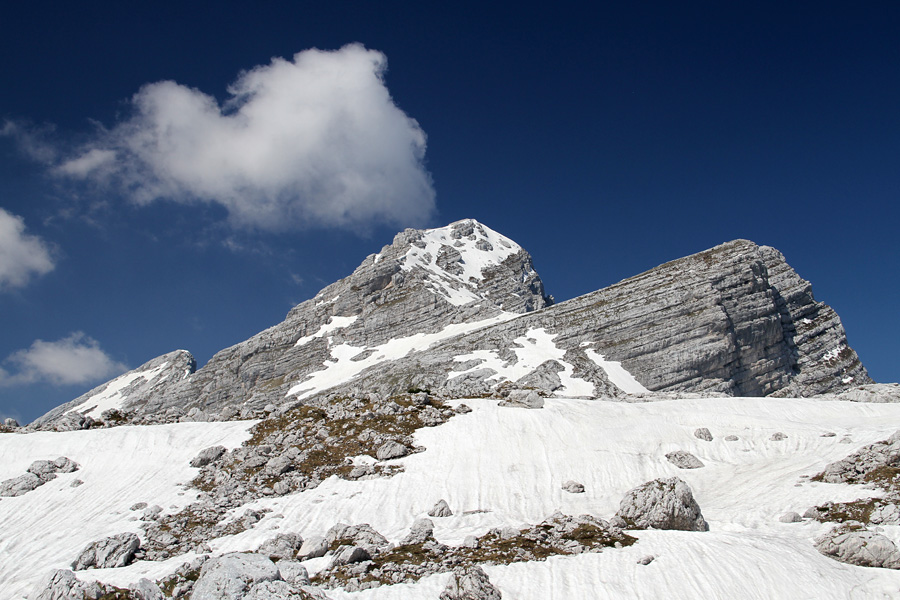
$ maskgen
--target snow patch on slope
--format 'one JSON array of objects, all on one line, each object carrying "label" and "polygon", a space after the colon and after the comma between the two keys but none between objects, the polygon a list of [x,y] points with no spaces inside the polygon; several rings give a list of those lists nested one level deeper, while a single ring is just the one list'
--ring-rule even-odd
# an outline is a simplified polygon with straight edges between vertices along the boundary
[{"label": "snow patch on slope", "polygon": [[300,337],[295,344],[295,347],[303,346],[314,339],[322,337],[335,330],[347,327],[354,323],[358,318],[358,316],[345,317],[337,316],[332,316],[327,324],[322,325],[316,333],[309,336]]},{"label": "snow patch on slope", "polygon": [[[463,220],[441,228],[424,231],[421,239],[412,245],[402,260],[402,269],[408,271],[416,267],[423,269],[428,273],[428,282],[433,290],[441,294],[452,304],[458,306],[483,299],[473,290],[473,284],[483,280],[482,272],[487,267],[499,265],[510,256],[522,250],[520,246],[508,238],[473,220]],[[438,266],[438,258],[445,247],[459,252],[461,260],[453,263],[452,272]],[[471,226],[472,234],[464,236],[459,235],[460,227]]]},{"label": "snow patch on slope", "polygon": [[624,392],[631,394],[649,393],[649,390],[641,384],[617,361],[607,361],[603,355],[596,352],[592,349],[586,349],[585,353],[593,362],[603,369],[611,382]]},{"label": "snow patch on slope", "polygon": [[[393,339],[381,345],[373,347],[358,347],[347,344],[341,344],[330,348],[331,360],[325,360],[324,369],[308,375],[306,379],[290,388],[286,396],[296,396],[301,399],[338,385],[345,383],[366,369],[382,362],[399,359],[416,350],[423,350],[435,343],[454,336],[466,333],[520,316],[516,314],[503,312],[497,316],[477,322],[452,324],[438,332],[429,334],[419,333],[408,337]],[[365,353],[365,357],[361,359],[353,359]]]},{"label": "snow patch on slope", "polygon": [[168,364],[168,362],[164,362],[151,370],[128,373],[111,381],[102,392],[90,397],[84,402],[66,412],[66,414],[74,412],[80,412],[85,409],[94,406],[91,410],[84,414],[98,420],[104,411],[111,409],[120,409],[125,399],[121,392],[140,378],[149,382],[159,376]]},{"label": "snow patch on slope", "polygon": [[554,360],[563,366],[563,371],[557,373],[564,388],[554,393],[558,396],[575,397],[593,395],[594,387],[592,383],[574,376],[572,366],[563,360],[565,351],[557,347],[553,341],[558,335],[549,333],[543,328],[531,329],[524,335],[514,340],[515,346],[511,347],[517,358],[515,362],[507,362],[500,358],[498,350],[478,350],[466,355],[457,356],[454,360],[460,362],[478,360],[480,363],[463,371],[451,371],[448,375],[448,380],[473,371],[489,368],[496,373],[487,380],[507,381],[515,381],[529,374],[546,361]]}]

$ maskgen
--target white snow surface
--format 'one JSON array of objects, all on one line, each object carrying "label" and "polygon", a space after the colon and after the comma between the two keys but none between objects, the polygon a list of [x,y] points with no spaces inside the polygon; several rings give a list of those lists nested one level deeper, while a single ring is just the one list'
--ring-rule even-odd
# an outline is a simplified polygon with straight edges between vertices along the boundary
[{"label": "white snow surface", "polygon": [[316,338],[320,338],[335,330],[347,327],[354,323],[358,319],[358,315],[348,317],[332,316],[327,324],[322,325],[316,333],[309,336],[300,337],[295,344],[295,348],[304,345]]},{"label": "white snow surface", "polygon": [[[330,347],[330,355],[335,360],[325,360],[324,369],[312,373],[303,381],[291,387],[286,396],[296,396],[302,399],[350,380],[364,370],[385,361],[396,360],[415,350],[423,350],[435,343],[454,336],[474,331],[481,328],[521,316],[514,313],[501,312],[497,316],[480,321],[451,324],[438,332],[429,334],[421,333],[402,338],[397,338],[375,347],[357,347],[346,343]],[[364,359],[352,360],[364,352],[370,353]]]},{"label": "white snow surface", "polygon": [[[0,600],[23,598],[45,574],[54,569],[67,569],[84,547],[95,540],[125,532],[139,533],[141,511],[129,511],[131,506],[139,502],[159,505],[167,512],[175,512],[196,499],[196,491],[182,488],[199,470],[189,466],[189,461],[203,449],[215,445],[238,446],[249,437],[248,428],[257,421],[193,423],[152,426],[134,426],[66,432],[44,432],[0,435],[0,481],[23,475],[34,460],[68,457],[80,465],[79,471],[64,474],[22,496],[0,500]],[[179,567],[183,557],[169,564],[139,563],[128,568],[134,573],[146,572],[144,576],[159,578]],[[76,479],[85,482],[77,487],[70,487]],[[91,576],[102,571],[88,571]]]},{"label": "white snow surface", "polygon": [[637,381],[618,361],[609,361],[601,354],[599,354],[592,349],[586,349],[585,352],[588,357],[605,371],[610,381],[621,390],[629,394],[649,393],[649,390]]},{"label": "white snow surface", "polygon": [[454,358],[456,362],[480,361],[479,363],[463,371],[451,371],[448,375],[448,379],[481,369],[490,369],[496,372],[488,380],[515,381],[529,374],[546,361],[554,360],[563,366],[563,371],[558,372],[563,388],[553,393],[556,395],[569,397],[592,396],[594,392],[594,384],[574,376],[572,365],[564,361],[565,350],[556,347],[553,341],[557,334],[550,334],[543,328],[529,330],[526,334],[514,340],[515,345],[510,348],[516,355],[517,361],[508,363],[499,357],[499,351],[487,350],[478,350],[466,355],[461,355]]},{"label": "white snow surface", "polygon": [[[257,501],[248,507],[273,509],[253,529],[210,542],[214,553],[251,550],[278,533],[295,532],[305,537],[324,534],[334,523],[368,523],[395,543],[442,497],[455,514],[434,520],[436,538],[450,545],[494,527],[535,525],[557,510],[573,515],[585,513],[609,519],[627,490],[658,477],[678,476],[688,482],[710,526],[710,532],[636,531],[637,543],[627,548],[484,569],[506,599],[543,600],[550,598],[785,598],[896,598],[900,592],[900,571],[845,565],[817,553],[812,540],[830,527],[816,522],[780,523],[779,515],[829,501],[846,501],[878,494],[858,486],[809,482],[806,478],[864,445],[888,438],[900,420],[900,405],[776,398],[703,398],[632,404],[549,397],[541,410],[505,408],[490,399],[466,399],[473,412],[456,416],[443,425],[419,430],[415,438],[427,450],[396,460],[405,470],[392,477],[353,482],[331,477],[314,490]],[[88,541],[124,531],[138,531],[127,506],[140,500],[165,506],[186,502],[190,492],[177,497],[178,483],[189,481],[194,472],[186,463],[200,449],[217,443],[236,444],[245,438],[246,423],[190,423],[153,427],[0,436],[0,479],[20,475],[32,460],[67,455],[82,464],[82,471],[62,476],[23,497],[0,500],[0,589],[12,589],[16,598],[49,569],[64,567]],[[436,598],[448,579],[444,573],[416,583],[381,587],[354,593],[327,591],[333,599],[398,600]],[[125,568],[78,572],[80,578],[98,578],[122,587],[144,576],[161,577],[190,556],[158,564],[138,563]],[[691,452],[707,465],[697,470],[679,470],[664,457],[674,449]],[[567,494],[560,486],[570,478],[586,486],[583,494]],[[707,426],[715,437],[711,443],[695,438],[693,430]],[[900,542],[900,527],[884,527],[885,536]],[[326,565],[328,558],[306,562],[312,573]],[[637,564],[638,559],[651,553],[657,558],[647,566]],[[86,481],[79,489],[67,487],[75,476]],[[776,430],[788,435],[782,442],[769,439]],[[729,443],[723,437],[734,434],[740,439]],[[838,443],[847,434],[854,443]]]},{"label": "white snow surface", "polygon": [[[458,306],[484,299],[475,292],[471,281],[479,282],[483,279],[482,272],[485,267],[498,265],[510,256],[522,250],[518,244],[493,230],[473,220],[469,220],[474,228],[473,236],[456,239],[451,238],[452,229],[458,222],[441,228],[426,230],[421,241],[425,248],[412,245],[403,260],[402,269],[408,271],[418,266],[426,271],[431,288],[445,297],[451,303]],[[462,272],[458,274],[452,274],[439,267],[436,261],[442,246],[449,246],[459,251],[461,258],[460,265]]]},{"label": "white snow surface", "polygon": [[111,409],[120,409],[125,399],[121,392],[133,383],[142,378],[149,382],[159,376],[169,363],[164,362],[158,366],[150,370],[127,373],[111,381],[103,391],[91,397],[81,404],[71,409],[66,413],[80,412],[86,408],[95,407],[84,414],[98,420],[104,411]]}]

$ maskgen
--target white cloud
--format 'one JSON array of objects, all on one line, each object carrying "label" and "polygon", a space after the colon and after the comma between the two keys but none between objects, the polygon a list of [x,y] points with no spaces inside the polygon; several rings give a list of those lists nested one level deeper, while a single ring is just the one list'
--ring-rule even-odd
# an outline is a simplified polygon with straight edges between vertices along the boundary
[{"label": "white cloud", "polygon": [[18,351],[9,356],[5,361],[14,367],[13,373],[0,369],[0,385],[12,385],[45,382],[57,385],[83,384],[110,378],[127,370],[127,366],[112,359],[99,347],[99,343],[82,332],[74,332],[67,337],[55,342],[48,342],[41,340],[34,341],[30,348]]},{"label": "white cloud", "polygon": [[36,236],[25,233],[25,227],[23,219],[0,208],[0,291],[4,291],[9,289],[26,285],[33,276],[45,274],[55,267],[48,247],[45,242]]},{"label": "white cloud", "polygon": [[229,99],[222,104],[201,91],[169,81],[147,84],[132,99],[134,114],[128,119],[102,132],[76,156],[56,167],[59,174],[100,181],[121,187],[139,204],[163,198],[180,202],[212,202],[224,205],[234,226],[274,230],[311,226],[363,228],[375,221],[409,225],[426,223],[436,207],[431,179],[423,164],[427,138],[418,124],[395,105],[382,79],[387,65],[384,54],[353,43],[335,51],[305,50],[289,60],[278,58],[241,74],[228,89]]}]

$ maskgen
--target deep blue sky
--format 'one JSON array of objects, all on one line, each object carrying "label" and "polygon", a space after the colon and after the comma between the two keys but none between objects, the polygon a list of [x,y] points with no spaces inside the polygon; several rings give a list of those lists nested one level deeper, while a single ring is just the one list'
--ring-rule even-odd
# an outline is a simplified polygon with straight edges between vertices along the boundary
[{"label": "deep blue sky", "polygon": [[[900,4],[723,2],[550,4],[339,2],[184,3],[171,7],[113,2],[83,4],[34,1],[7,7],[0,24],[0,117],[58,149],[73,148],[95,135],[97,123],[112,129],[130,114],[129,100],[143,85],[168,79],[223,100],[239,73],[313,47],[332,51],[354,41],[387,55],[386,85],[395,103],[427,133],[425,166],[433,179],[437,210],[429,226],[472,216],[529,249],[548,290],[560,301],[597,289],[669,260],[739,237],[774,246],[842,318],[851,344],[877,381],[900,381],[897,361],[900,163]],[[347,273],[406,224],[377,224],[362,233],[337,227],[290,227],[279,232],[234,227],[221,206],[159,201],[139,207],[112,190],[85,186],[50,174],[47,166],[25,155],[16,135],[0,136],[0,208],[24,220],[26,231],[53,249],[54,270],[0,293],[0,358],[81,332],[112,361],[132,368],[164,352],[185,347],[203,364],[217,351],[280,321],[291,307]],[[36,375],[0,384],[0,415],[27,421],[101,382],[56,385]],[[23,365],[6,359],[0,366],[13,378]]]}]

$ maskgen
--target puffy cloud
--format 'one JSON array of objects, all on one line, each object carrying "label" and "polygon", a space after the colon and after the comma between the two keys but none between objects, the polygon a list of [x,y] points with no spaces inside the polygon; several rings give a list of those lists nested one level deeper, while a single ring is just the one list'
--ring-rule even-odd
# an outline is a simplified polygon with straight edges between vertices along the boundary
[{"label": "puffy cloud", "polygon": [[26,285],[33,276],[47,273],[54,268],[54,263],[49,249],[45,242],[36,236],[25,233],[25,227],[23,219],[0,208],[0,291],[4,291],[9,289]]},{"label": "puffy cloud", "polygon": [[57,166],[57,173],[117,185],[139,204],[163,198],[180,202],[212,202],[224,205],[234,225],[252,228],[278,230],[309,226],[364,228],[375,220],[395,224],[424,224],[436,208],[431,179],[423,164],[427,138],[418,124],[394,104],[383,79],[387,63],[384,54],[353,43],[336,51],[305,50],[289,60],[278,58],[241,74],[228,89],[229,97],[224,103],[198,90],[170,81],[147,84],[132,99],[133,115],[108,130],[102,131],[75,156]]},{"label": "puffy cloud", "polygon": [[128,370],[127,366],[112,359],[101,349],[98,342],[81,332],[74,332],[67,337],[55,342],[48,342],[41,340],[34,341],[30,348],[18,351],[9,356],[5,361],[14,367],[13,373],[0,369],[0,385],[12,385],[45,382],[55,385],[84,384],[112,377]]}]

